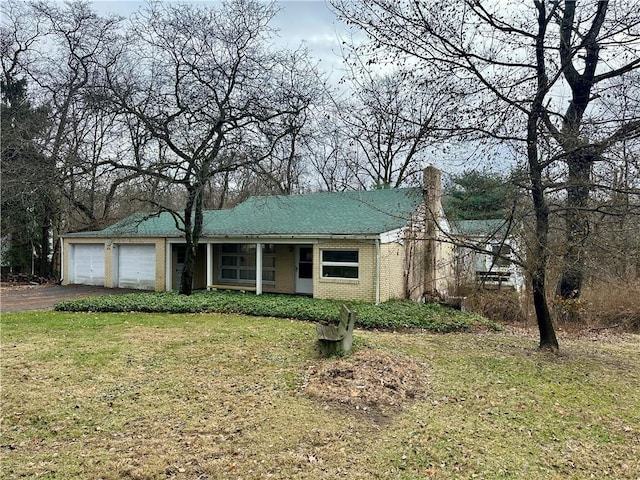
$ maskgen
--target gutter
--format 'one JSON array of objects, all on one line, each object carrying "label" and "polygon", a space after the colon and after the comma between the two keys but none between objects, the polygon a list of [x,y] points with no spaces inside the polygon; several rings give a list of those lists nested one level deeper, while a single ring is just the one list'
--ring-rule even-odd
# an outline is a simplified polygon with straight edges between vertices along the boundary
[{"label": "gutter", "polygon": [[[357,235],[333,234],[314,234],[292,235],[261,235],[247,234],[245,235],[204,235],[200,237],[199,243],[214,242],[222,243],[226,241],[233,242],[239,240],[252,241],[250,242],[274,240],[274,243],[313,243],[317,240],[379,240],[379,234],[361,234]],[[185,237],[165,237],[170,242],[180,242]],[[149,237],[157,238],[162,236],[155,235]],[[122,237],[126,239],[131,237]]]},{"label": "gutter", "polygon": [[[233,240],[237,239],[254,240],[263,239],[286,240],[302,240],[309,241],[321,239],[327,239],[332,240],[336,239],[343,240],[375,240],[379,239],[379,234],[296,234],[287,235],[277,234],[230,234],[226,235],[201,235],[200,242],[211,240]],[[100,232],[88,232],[86,233],[79,232],[61,235],[60,238],[110,238],[114,239],[125,238],[164,238],[168,241],[179,241],[185,237],[172,234],[161,233],[151,234],[122,234],[114,235],[112,231],[104,234]]]}]

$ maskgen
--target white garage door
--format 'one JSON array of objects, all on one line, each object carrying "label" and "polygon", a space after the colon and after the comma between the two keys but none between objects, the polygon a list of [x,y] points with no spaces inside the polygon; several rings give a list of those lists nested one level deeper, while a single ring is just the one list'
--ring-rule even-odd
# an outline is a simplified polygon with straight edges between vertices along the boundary
[{"label": "white garage door", "polygon": [[156,262],[155,245],[118,245],[118,280],[117,284],[119,288],[124,288],[147,289],[153,290],[155,288]]},{"label": "white garage door", "polygon": [[73,246],[71,254],[70,283],[89,285],[104,286],[105,276],[105,267],[104,244],[77,244]]}]

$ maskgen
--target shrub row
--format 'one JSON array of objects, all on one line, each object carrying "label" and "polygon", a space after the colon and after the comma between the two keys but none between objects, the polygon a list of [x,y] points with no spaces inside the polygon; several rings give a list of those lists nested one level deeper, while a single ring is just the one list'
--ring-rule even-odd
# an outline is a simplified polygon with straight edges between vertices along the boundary
[{"label": "shrub row", "polygon": [[363,302],[344,302],[332,300],[314,299],[307,297],[267,294],[258,296],[239,292],[204,292],[198,291],[189,296],[180,295],[174,292],[122,294],[64,301],[57,304],[54,308],[59,311],[87,312],[133,312],[174,313],[230,313],[269,317],[288,318],[311,321],[337,321],[340,305],[344,303],[357,312],[357,326],[361,328],[378,329],[416,328],[439,332],[467,330],[473,327],[482,327],[495,330],[500,329],[499,325],[475,314],[465,313],[435,304],[422,304],[405,301],[391,301],[377,305]]}]

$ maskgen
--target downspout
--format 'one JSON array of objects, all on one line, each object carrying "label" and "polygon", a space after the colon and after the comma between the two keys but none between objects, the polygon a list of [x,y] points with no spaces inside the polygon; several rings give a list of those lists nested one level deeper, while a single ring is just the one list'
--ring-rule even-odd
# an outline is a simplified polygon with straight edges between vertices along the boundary
[{"label": "downspout", "polygon": [[64,245],[63,238],[59,238],[60,244],[60,283],[62,284],[64,281],[64,267],[65,269],[64,262]]},{"label": "downspout", "polygon": [[381,263],[380,242],[380,238],[377,238],[375,242],[376,248],[376,268],[375,303],[376,305],[380,303],[380,287],[381,287],[380,283]]}]

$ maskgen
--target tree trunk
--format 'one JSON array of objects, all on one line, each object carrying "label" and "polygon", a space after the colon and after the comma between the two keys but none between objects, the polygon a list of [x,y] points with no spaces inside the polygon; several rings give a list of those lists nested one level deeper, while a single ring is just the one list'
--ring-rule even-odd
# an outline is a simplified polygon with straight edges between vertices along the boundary
[{"label": "tree trunk", "polygon": [[[185,295],[191,295],[193,288],[193,284],[196,261],[196,257],[199,241],[202,232],[203,216],[203,197],[202,193],[204,188],[202,185],[197,185],[188,187],[188,195],[187,206],[184,213],[185,235],[186,248],[184,265],[179,293]],[[195,208],[195,215],[193,213]]]},{"label": "tree trunk", "polygon": [[540,337],[539,348],[557,351],[559,347],[547,302],[546,289],[546,271],[548,255],[548,246],[549,212],[543,193],[541,170],[531,167],[530,174],[532,181],[532,192],[536,221],[535,225],[536,241],[531,253],[534,267],[531,278],[533,300]]},{"label": "tree trunk", "polygon": [[539,349],[548,349],[554,351],[558,350],[559,346],[551,318],[549,308],[546,301],[545,280],[546,275],[543,269],[536,269],[533,274],[532,279],[532,289],[533,299],[539,331],[540,338]]},{"label": "tree trunk", "polygon": [[196,251],[197,245],[194,245],[193,232],[193,220],[192,215],[195,198],[194,190],[192,186],[187,187],[188,194],[187,203],[184,212],[184,225],[185,241],[186,245],[184,262],[180,285],[179,293],[188,296],[192,294]]},{"label": "tree trunk", "polygon": [[192,241],[188,241],[187,244],[185,254],[184,266],[181,279],[179,293],[188,296],[192,294],[195,265],[196,250],[198,246],[194,246]]},{"label": "tree trunk", "polygon": [[[576,23],[580,24],[580,19],[576,20],[577,1],[564,1],[564,10],[561,22],[561,35],[559,47],[560,58],[564,77],[571,91],[572,98],[563,118],[563,124],[560,134],[562,147],[566,153],[566,161],[568,169],[567,186],[566,241],[567,245],[560,279],[557,288],[557,294],[563,299],[579,298],[584,278],[584,242],[589,235],[587,209],[590,193],[591,171],[596,155],[592,148],[588,149],[583,130],[583,117],[592,98],[592,89],[596,83],[596,72],[599,61],[600,46],[598,36],[606,17],[609,2],[600,0],[591,21],[591,26],[584,37],[575,36]],[[579,70],[575,65],[579,56],[584,62],[584,68]],[[580,45],[574,45],[574,39],[579,39]],[[578,46],[581,54],[577,55]]]},{"label": "tree trunk", "polygon": [[565,217],[566,225],[566,239],[567,249],[564,256],[561,275],[557,289],[557,294],[563,299],[579,298],[585,275],[584,250],[584,243],[589,234],[589,224],[587,213],[589,199],[591,178],[591,171],[594,160],[593,154],[577,153],[568,157],[567,208]]},{"label": "tree trunk", "polygon": [[549,87],[546,71],[544,41],[547,24],[546,13],[543,2],[535,2],[538,10],[538,34],[536,38],[537,76],[538,89],[529,114],[527,124],[527,157],[532,199],[534,207],[535,221],[535,243],[531,251],[533,267],[531,277],[532,293],[540,337],[539,348],[557,351],[559,347],[547,303],[546,292],[546,273],[549,251],[548,233],[549,229],[549,210],[545,195],[545,188],[543,179],[544,163],[540,163],[539,150],[538,124],[542,117],[544,97]]}]

